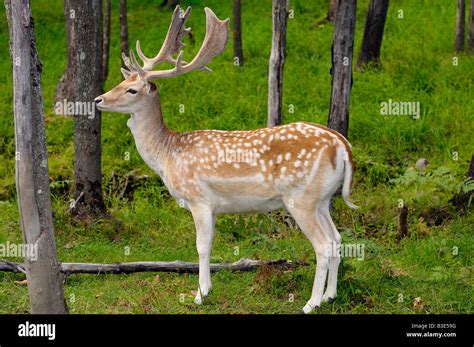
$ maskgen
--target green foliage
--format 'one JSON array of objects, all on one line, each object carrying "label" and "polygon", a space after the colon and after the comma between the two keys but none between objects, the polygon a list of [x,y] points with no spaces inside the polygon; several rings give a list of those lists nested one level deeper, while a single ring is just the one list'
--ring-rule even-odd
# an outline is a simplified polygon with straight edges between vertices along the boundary
[{"label": "green foliage", "polygon": [[459,179],[456,179],[452,174],[449,168],[442,166],[430,172],[417,171],[412,168],[407,169],[405,173],[401,176],[390,180],[390,183],[408,186],[413,185],[424,188],[430,193],[440,193],[438,192],[453,193],[459,191],[462,186],[464,186],[464,183],[459,183]]}]

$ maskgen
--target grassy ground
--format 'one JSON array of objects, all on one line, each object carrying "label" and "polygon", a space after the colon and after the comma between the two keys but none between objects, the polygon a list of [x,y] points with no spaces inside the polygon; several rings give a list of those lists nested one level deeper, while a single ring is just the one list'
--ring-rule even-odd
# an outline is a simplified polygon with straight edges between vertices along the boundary
[{"label": "grassy ground", "polygon": [[[455,1],[401,0],[390,4],[382,52],[383,68],[379,70],[355,71],[351,102],[350,136],[358,169],[352,199],[362,208],[351,212],[337,199],[333,213],[336,224],[348,230],[342,233],[344,242],[365,244],[364,260],[342,259],[337,301],[322,306],[317,313],[442,313],[473,312],[472,247],[474,218],[471,210],[464,213],[449,207],[448,199],[461,187],[474,146],[472,139],[474,100],[472,88],[474,57],[457,53],[458,65],[453,65]],[[72,220],[68,213],[70,194],[68,185],[73,175],[73,124],[70,118],[54,115],[53,94],[65,66],[66,53],[62,1],[34,0],[32,4],[39,53],[44,65],[43,88],[58,253],[61,261],[106,262],[149,260],[174,260],[197,261],[192,217],[171,199],[159,179],[155,177],[139,157],[126,124],[127,115],[103,114],[103,157],[104,191],[109,210],[116,220],[100,220],[84,224]],[[224,216],[218,219],[212,262],[233,261],[243,257],[265,259],[283,258],[305,260],[311,265],[290,272],[268,269],[247,273],[220,272],[213,275],[214,290],[203,306],[194,306],[191,291],[197,289],[197,276],[172,274],[94,275],[73,275],[66,280],[65,289],[69,307],[72,313],[294,313],[300,310],[310,295],[314,272],[314,256],[310,244],[299,231],[289,228],[276,213],[270,216]],[[159,82],[164,113],[169,128],[181,131],[206,128],[227,129],[250,129],[266,126],[267,71],[271,34],[271,0],[242,2],[245,67],[233,66],[232,45],[211,64],[214,74],[195,73]],[[333,25],[317,25],[327,9],[326,0],[314,1],[290,1],[295,17],[289,20],[284,92],[284,122],[303,120],[326,124],[330,95],[330,53]],[[0,242],[21,242],[14,182],[14,152],[11,67],[8,55],[8,33],[6,21],[0,21],[0,83],[3,87],[0,99]],[[171,12],[158,7],[158,1],[128,0],[130,42],[140,39],[144,52],[151,56],[159,47],[167,29]],[[24,277],[19,274],[0,273],[0,314],[29,312],[27,288],[19,283]],[[381,116],[380,101],[396,100],[421,102],[421,118],[416,120],[408,116]],[[133,200],[120,199],[111,182],[112,172],[122,179],[126,174],[154,176],[133,192]],[[194,7],[190,22],[197,42],[188,44],[185,59],[196,53],[204,34],[203,0],[182,1]],[[118,6],[114,1],[110,73],[105,89],[109,89],[119,82]],[[400,198],[409,208],[409,235],[400,242],[396,241],[398,206]],[[358,55],[368,1],[358,3],[355,48]],[[226,1],[205,1],[221,17],[231,16],[231,7]],[[426,157],[430,163],[424,174],[409,169],[419,157]],[[180,104],[185,105],[185,113],[178,112]],[[0,16],[5,18],[3,7]]]}]

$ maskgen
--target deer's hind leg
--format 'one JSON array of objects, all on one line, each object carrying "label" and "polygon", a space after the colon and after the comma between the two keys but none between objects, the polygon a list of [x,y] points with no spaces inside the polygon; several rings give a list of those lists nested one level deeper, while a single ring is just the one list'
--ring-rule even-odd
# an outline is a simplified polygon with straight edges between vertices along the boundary
[{"label": "deer's hind leg", "polygon": [[303,313],[308,313],[321,304],[327,276],[329,267],[329,251],[334,239],[332,229],[327,230],[321,222],[319,214],[314,212],[319,209],[319,201],[310,202],[307,198],[301,197],[299,198],[284,198],[283,200],[286,207],[291,214],[302,231],[311,243],[315,251],[317,263],[311,298],[309,300],[303,308]]},{"label": "deer's hind leg", "polygon": [[329,257],[329,268],[327,284],[327,288],[323,296],[322,301],[325,302],[330,301],[336,298],[337,294],[337,283],[338,269],[340,262],[340,256],[339,252],[341,244],[341,237],[337,229],[332,220],[329,209],[330,198],[322,201],[317,210],[317,214],[324,228],[331,231],[333,236],[333,242],[331,246]]}]

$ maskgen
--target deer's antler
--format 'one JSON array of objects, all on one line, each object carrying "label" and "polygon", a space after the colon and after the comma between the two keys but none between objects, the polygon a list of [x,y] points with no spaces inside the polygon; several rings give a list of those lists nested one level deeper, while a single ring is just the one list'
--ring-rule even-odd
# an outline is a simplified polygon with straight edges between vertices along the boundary
[{"label": "deer's antler", "polygon": [[[206,19],[206,35],[203,44],[195,58],[189,63],[182,60],[184,43],[183,45],[182,40],[183,36],[191,30],[185,27],[185,22],[191,11],[190,7],[183,13],[178,5],[173,14],[173,18],[163,45],[159,52],[154,58],[150,59],[145,56],[141,50],[139,42],[137,40],[137,53],[144,63],[143,67],[140,66],[132,50],[130,50],[130,60],[123,53],[122,55],[124,62],[129,69],[138,73],[144,79],[148,81],[161,78],[166,78],[180,75],[195,70],[202,70],[211,71],[206,65],[216,56],[222,53],[228,40],[229,26],[229,19],[219,20],[210,8],[205,7]],[[155,66],[164,61],[170,62],[176,66],[172,69],[167,70],[151,71]],[[177,59],[171,57],[179,51]]]},{"label": "deer's antler", "polygon": [[176,62],[172,55],[179,52],[185,45],[182,41],[183,37],[191,31],[191,29],[185,27],[185,23],[191,12],[191,7],[188,7],[184,13],[180,7],[181,6],[176,6],[172,18],[165,40],[158,54],[152,59],[146,57],[142,51],[138,40],[136,44],[137,53],[144,64],[142,68],[148,71],[152,70],[158,64],[165,61],[175,64]]}]

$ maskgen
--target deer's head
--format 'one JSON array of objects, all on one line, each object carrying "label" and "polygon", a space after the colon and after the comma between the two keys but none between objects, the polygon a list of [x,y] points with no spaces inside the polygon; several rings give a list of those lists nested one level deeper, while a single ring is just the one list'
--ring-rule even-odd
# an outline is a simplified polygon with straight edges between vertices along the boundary
[{"label": "deer's head", "polygon": [[[206,35],[201,48],[193,60],[189,63],[182,60],[184,46],[182,39],[192,29],[184,27],[191,10],[189,6],[184,13],[178,5],[174,11],[171,23],[163,45],[157,55],[153,58],[147,58],[142,51],[138,40],[136,44],[137,53],[143,62],[143,67],[139,64],[132,50],[130,50],[130,59],[122,53],[122,58],[128,70],[121,68],[125,80],[108,92],[95,98],[96,105],[100,110],[124,113],[136,113],[147,107],[157,96],[157,88],[152,80],[177,76],[196,70],[212,71],[206,65],[216,56],[222,53],[228,40],[229,26],[229,19],[219,20],[210,8],[205,7],[206,19]],[[174,65],[173,69],[153,71],[153,68],[163,62],[167,62]],[[172,57],[178,52],[177,59]]]}]

